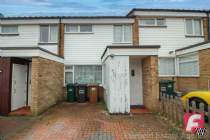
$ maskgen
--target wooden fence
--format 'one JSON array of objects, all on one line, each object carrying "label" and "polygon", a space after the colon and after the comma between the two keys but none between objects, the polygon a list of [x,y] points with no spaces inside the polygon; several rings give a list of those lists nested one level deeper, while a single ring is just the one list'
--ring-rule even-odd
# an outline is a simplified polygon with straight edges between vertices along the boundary
[{"label": "wooden fence", "polygon": [[181,98],[181,97],[169,95],[161,93],[160,96],[160,111],[161,115],[165,117],[170,121],[175,124],[183,128],[183,117],[185,112],[189,112],[204,113],[205,115],[205,117],[209,118],[209,121],[204,122],[206,123],[205,126],[207,126],[208,130],[208,134],[210,135],[210,106],[206,107],[205,109],[204,104],[205,103],[200,103],[196,105],[196,103],[195,101],[191,101],[191,102],[188,100],[187,99],[185,103],[182,103]]}]

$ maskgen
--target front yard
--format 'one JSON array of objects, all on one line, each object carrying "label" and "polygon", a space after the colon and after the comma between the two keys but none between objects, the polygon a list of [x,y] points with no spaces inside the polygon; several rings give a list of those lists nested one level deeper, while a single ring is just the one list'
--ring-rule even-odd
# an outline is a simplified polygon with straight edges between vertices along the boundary
[{"label": "front yard", "polygon": [[2,139],[21,140],[128,140],[151,139],[151,140],[158,139],[162,140],[166,139],[168,140],[179,139],[177,136],[167,124],[159,119],[155,114],[151,114],[121,115],[109,115],[104,108],[103,104],[99,103],[97,105],[89,104],[80,104],[76,103],[72,104],[68,103],[61,103],[40,116],[36,117],[0,117],[0,135]]}]

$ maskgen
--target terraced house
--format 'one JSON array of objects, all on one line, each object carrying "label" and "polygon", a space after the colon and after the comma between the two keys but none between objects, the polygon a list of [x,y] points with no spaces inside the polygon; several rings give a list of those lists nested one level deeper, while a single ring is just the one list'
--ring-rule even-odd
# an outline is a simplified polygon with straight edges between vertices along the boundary
[{"label": "terraced house", "polygon": [[209,68],[210,64],[209,21],[209,12],[204,10],[183,10],[161,9],[133,9],[125,16],[97,16],[77,17],[71,16],[49,17],[1,17],[0,22],[0,109],[0,113],[6,115],[10,112],[24,106],[30,106],[32,113],[36,115],[42,112],[59,101],[64,99],[64,91],[65,83],[97,83],[102,85],[104,89],[104,99],[110,113],[129,113],[132,106],[144,106],[154,111],[158,111],[159,97],[159,79],[171,79],[175,80],[176,90],[181,91],[202,90],[206,90],[210,88],[210,72]]}]

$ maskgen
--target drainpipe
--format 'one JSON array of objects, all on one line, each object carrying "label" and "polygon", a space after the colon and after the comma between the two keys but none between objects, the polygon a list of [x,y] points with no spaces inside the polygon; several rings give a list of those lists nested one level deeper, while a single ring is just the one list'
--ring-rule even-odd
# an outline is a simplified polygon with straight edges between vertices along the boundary
[{"label": "drainpipe", "polygon": [[207,12],[208,25],[208,41],[210,41],[210,19],[209,14],[210,16],[210,11]]},{"label": "drainpipe", "polygon": [[58,51],[60,57],[61,51],[60,53],[61,41],[61,18],[59,16],[59,27],[58,25],[59,29],[59,38]]},{"label": "drainpipe", "polygon": [[206,41],[210,41],[210,22],[209,24],[210,20],[210,16],[209,18],[210,11],[206,11],[207,19],[208,23],[207,21],[207,25],[208,35],[207,33],[208,37],[208,40]]}]

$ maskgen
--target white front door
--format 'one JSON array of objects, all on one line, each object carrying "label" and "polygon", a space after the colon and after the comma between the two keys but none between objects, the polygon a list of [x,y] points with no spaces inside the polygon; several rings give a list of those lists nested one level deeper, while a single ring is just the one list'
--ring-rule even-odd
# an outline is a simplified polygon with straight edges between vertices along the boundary
[{"label": "white front door", "polygon": [[26,106],[27,92],[27,65],[13,64],[12,77],[12,85],[11,102],[11,110],[13,111],[19,108]]},{"label": "white front door", "polygon": [[133,105],[143,105],[143,96],[142,79],[142,66],[141,59],[137,57],[135,58],[136,57],[132,58],[131,56],[130,61],[130,104]]}]

